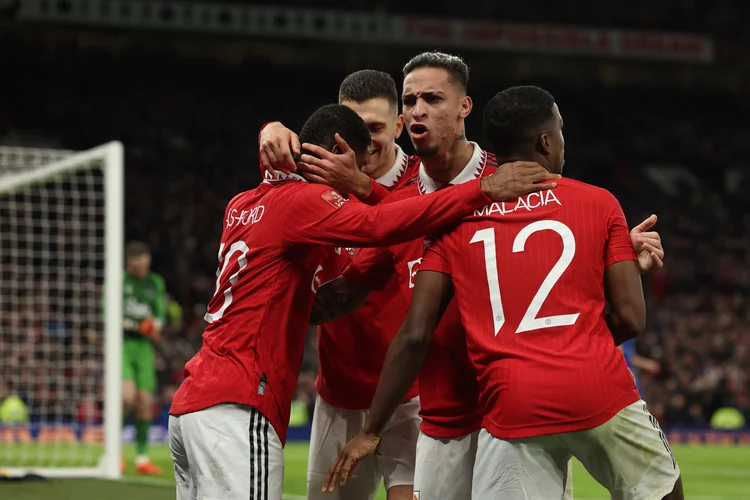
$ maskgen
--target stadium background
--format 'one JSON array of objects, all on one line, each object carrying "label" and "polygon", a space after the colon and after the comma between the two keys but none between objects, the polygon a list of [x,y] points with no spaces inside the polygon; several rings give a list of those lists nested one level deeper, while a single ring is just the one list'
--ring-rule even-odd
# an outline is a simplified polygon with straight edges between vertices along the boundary
[{"label": "stadium background", "polygon": [[[750,498],[750,434],[711,431],[711,419],[720,408],[734,407],[750,423],[750,220],[746,147],[749,142],[750,41],[741,21],[750,15],[750,3],[728,0],[633,1],[623,4],[579,0],[542,5],[535,2],[399,2],[394,0],[338,2],[293,0],[262,5],[239,1],[220,4],[119,1],[0,1],[0,144],[83,150],[114,139],[124,142],[126,155],[126,239],[144,239],[154,251],[153,269],[165,277],[175,319],[158,347],[159,391],[153,437],[163,439],[166,409],[186,362],[199,346],[206,301],[212,296],[223,207],[236,192],[254,187],[260,180],[257,157],[257,132],[263,123],[277,119],[295,130],[316,107],[336,100],[338,84],[348,73],[365,67],[389,71],[400,84],[402,64],[420,50],[439,49],[461,55],[472,69],[469,90],[476,107],[467,122],[467,136],[485,145],[481,132],[481,108],[494,93],[512,84],[537,84],[553,92],[565,119],[566,175],[611,189],[620,200],[632,226],[653,211],[667,251],[666,268],[645,280],[649,309],[649,331],[637,341],[638,353],[659,363],[658,374],[642,373],[645,399],[676,445],[689,498]],[[30,322],[10,323],[4,313],[0,338],[0,398],[18,394],[26,403],[33,419],[44,406],[55,405],[73,420],[99,413],[102,390],[85,392],[75,388],[97,386],[102,366],[86,366],[71,376],[44,364],[31,348],[25,358],[13,339],[24,338],[31,345],[52,341]],[[302,440],[287,449],[289,494],[304,494],[306,424],[314,402],[315,342],[311,331],[296,402],[294,437]],[[120,497],[169,498],[168,490],[117,490],[150,486],[104,486],[91,482],[68,482],[70,498]],[[579,468],[576,480],[576,498],[601,495]],[[47,498],[39,486],[14,486],[10,498]],[[94,350],[102,342],[95,331],[87,338]],[[170,480],[168,452],[158,452]],[[407,151],[411,150],[405,133],[399,142]],[[70,344],[57,346],[63,359]]]}]

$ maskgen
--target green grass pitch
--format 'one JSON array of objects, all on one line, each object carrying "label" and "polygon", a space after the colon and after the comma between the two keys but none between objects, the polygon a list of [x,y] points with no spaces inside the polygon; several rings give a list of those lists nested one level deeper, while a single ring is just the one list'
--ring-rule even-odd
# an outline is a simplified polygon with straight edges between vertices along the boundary
[{"label": "green grass pitch", "polygon": [[[174,499],[173,478],[168,448],[164,445],[152,446],[151,457],[164,471],[163,477],[135,477],[132,472],[133,447],[126,447],[129,469],[128,475],[121,481],[85,480],[70,479],[49,481],[36,483],[0,482],[0,499],[27,500],[81,500],[85,499],[108,500],[159,500]],[[686,497],[690,500],[750,500],[750,447],[716,446],[674,446],[675,452],[682,471]],[[304,443],[289,443],[285,450],[285,461],[284,500],[301,500],[305,498],[306,486],[306,466],[308,445]],[[607,499],[606,493],[576,461],[574,472],[574,495],[576,500]],[[27,450],[27,464],[37,461],[36,457],[53,456],[48,450]],[[9,456],[19,457],[20,449],[12,450],[0,450],[0,464]],[[71,450],[63,450],[57,457],[60,462],[79,455]],[[377,500],[385,500],[382,490]]]}]

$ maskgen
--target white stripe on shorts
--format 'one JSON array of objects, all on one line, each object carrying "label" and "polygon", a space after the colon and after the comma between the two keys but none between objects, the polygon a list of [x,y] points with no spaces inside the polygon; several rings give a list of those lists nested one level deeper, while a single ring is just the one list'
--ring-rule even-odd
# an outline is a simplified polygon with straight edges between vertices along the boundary
[{"label": "white stripe on shorts", "polygon": [[250,471],[250,495],[249,500],[269,500],[269,489],[268,485],[269,475],[269,440],[268,436],[269,422],[259,411],[255,410],[251,412],[249,428],[250,456],[251,456]]}]

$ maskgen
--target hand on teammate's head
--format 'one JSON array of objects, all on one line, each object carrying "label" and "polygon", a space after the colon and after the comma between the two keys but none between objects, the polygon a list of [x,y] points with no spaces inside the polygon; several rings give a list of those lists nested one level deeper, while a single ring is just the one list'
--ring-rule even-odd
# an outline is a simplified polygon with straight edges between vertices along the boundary
[{"label": "hand on teammate's head", "polygon": [[300,144],[298,135],[287,128],[279,122],[274,122],[264,127],[261,132],[259,138],[259,153],[262,166],[276,178],[278,171],[286,174],[297,171],[295,157],[299,156],[301,152]]},{"label": "hand on teammate's head", "polygon": [[300,158],[298,165],[300,171],[304,172],[306,177],[310,181],[327,185],[344,194],[358,194],[363,183],[369,188],[370,180],[359,170],[366,160],[367,150],[355,152],[338,133],[335,134],[336,144],[330,151],[320,146],[306,143],[302,145],[304,153]]}]

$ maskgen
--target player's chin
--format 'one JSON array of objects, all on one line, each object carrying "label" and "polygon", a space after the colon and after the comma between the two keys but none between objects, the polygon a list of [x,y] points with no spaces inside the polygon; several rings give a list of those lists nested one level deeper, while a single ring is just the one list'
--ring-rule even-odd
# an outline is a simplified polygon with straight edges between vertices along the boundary
[{"label": "player's chin", "polygon": [[413,141],[413,145],[416,153],[418,157],[425,158],[429,158],[437,156],[439,152],[439,146],[432,144],[422,144]]}]

